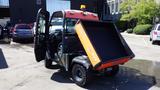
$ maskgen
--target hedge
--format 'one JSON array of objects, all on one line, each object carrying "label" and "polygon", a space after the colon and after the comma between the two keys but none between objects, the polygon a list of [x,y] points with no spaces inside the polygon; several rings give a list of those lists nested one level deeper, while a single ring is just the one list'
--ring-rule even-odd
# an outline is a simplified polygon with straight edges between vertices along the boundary
[{"label": "hedge", "polygon": [[128,21],[119,21],[115,23],[118,29],[122,32],[124,32],[128,27]]},{"label": "hedge", "polygon": [[137,34],[138,35],[148,35],[150,33],[152,26],[151,24],[147,24],[143,25],[138,25],[133,29],[133,33]]}]

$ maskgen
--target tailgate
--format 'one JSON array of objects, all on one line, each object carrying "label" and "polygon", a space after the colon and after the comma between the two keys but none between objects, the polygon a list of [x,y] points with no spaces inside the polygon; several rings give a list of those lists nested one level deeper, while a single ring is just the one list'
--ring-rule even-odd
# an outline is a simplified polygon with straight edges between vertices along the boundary
[{"label": "tailgate", "polygon": [[81,20],[82,21],[78,21],[80,22],[76,24],[75,29],[82,44],[93,67],[97,67],[103,65],[101,64],[105,64],[109,62],[113,62],[121,59],[127,61],[126,59],[129,59],[134,57],[134,55],[130,48],[129,48],[127,44],[120,34],[116,29],[116,28],[113,23],[105,22],[89,21],[85,21]]}]

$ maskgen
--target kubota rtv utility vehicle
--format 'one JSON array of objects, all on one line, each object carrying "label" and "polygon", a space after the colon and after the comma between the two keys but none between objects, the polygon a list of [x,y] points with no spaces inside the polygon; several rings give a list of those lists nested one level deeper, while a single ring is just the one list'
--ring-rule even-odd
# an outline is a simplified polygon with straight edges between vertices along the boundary
[{"label": "kubota rtv utility vehicle", "polygon": [[80,86],[84,86],[88,82],[90,78],[93,74],[98,73],[104,74],[108,76],[112,76],[116,75],[119,69],[119,64],[123,64],[129,60],[134,57],[134,55],[118,31],[113,23],[107,22],[103,22],[99,21],[97,14],[96,14],[89,12],[82,11],[76,10],[70,10],[60,11],[54,12],[49,20],[49,12],[46,11],[42,9],[38,11],[37,19],[36,32],[34,46],[35,56],[37,61],[45,60],[45,66],[49,69],[52,65],[53,67],[52,62],[55,62],[65,70],[69,72],[71,72],[72,78],[75,83]]}]

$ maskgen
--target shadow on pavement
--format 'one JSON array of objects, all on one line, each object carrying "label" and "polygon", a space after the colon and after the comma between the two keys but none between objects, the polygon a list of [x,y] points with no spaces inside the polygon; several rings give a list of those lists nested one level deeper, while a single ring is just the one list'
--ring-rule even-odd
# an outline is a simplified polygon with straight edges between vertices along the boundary
[{"label": "shadow on pavement", "polygon": [[30,44],[33,43],[33,40],[17,40],[16,43],[26,44]]},{"label": "shadow on pavement", "polygon": [[11,42],[11,43],[10,47],[12,48],[21,49],[24,47],[22,46],[26,46],[29,47],[34,48],[34,46],[33,42],[29,41],[19,41],[15,42]]},{"label": "shadow on pavement", "polygon": [[[93,77],[92,81],[85,87],[85,89],[94,90],[147,90],[152,87],[152,86],[156,84],[156,80],[155,77],[147,75],[141,74],[141,72],[140,71],[135,69],[122,66],[121,65],[119,73],[115,76],[117,77],[111,78],[103,76],[97,76]],[[52,80],[62,83],[72,83],[74,82],[69,79],[69,75],[66,74],[68,73],[63,72],[57,72],[53,74],[51,78]]]},{"label": "shadow on pavement", "polygon": [[65,71],[58,70],[58,71],[54,73],[51,77],[51,80],[58,81],[56,82],[63,83],[73,83],[72,79],[71,81],[70,78],[69,73]]},{"label": "shadow on pavement", "polygon": [[11,41],[9,40],[4,39],[0,39],[0,44],[10,44]]},{"label": "shadow on pavement", "polygon": [[156,84],[156,80],[155,77],[142,74],[141,73],[139,70],[134,69],[126,67],[121,67],[120,71],[117,75],[117,76],[113,78],[109,78],[102,76],[104,77],[96,77],[93,82],[94,83],[92,83],[86,87],[87,89],[94,90],[107,90],[105,89],[110,90],[147,90],[152,87],[152,86]]},{"label": "shadow on pavement", "polygon": [[1,48],[0,49],[0,69],[8,68],[8,67],[5,57]]}]

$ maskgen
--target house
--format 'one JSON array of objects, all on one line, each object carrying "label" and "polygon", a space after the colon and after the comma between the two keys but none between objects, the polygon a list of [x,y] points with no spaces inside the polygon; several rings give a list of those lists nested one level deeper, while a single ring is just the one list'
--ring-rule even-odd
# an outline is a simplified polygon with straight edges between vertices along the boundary
[{"label": "house", "polygon": [[[86,5],[86,10],[91,12],[98,13],[99,16],[101,20],[106,20],[110,19],[110,10],[106,0],[0,0],[1,1],[0,3],[2,2],[4,3],[2,4],[7,3],[8,11],[10,11],[11,12],[7,15],[10,15],[10,20],[13,25],[17,24],[18,23],[32,23],[36,21],[36,16],[39,9],[41,8],[48,9],[46,10],[50,12],[51,15],[54,11],[69,9],[80,9],[80,5]],[[4,15],[4,12],[3,13]]]}]

